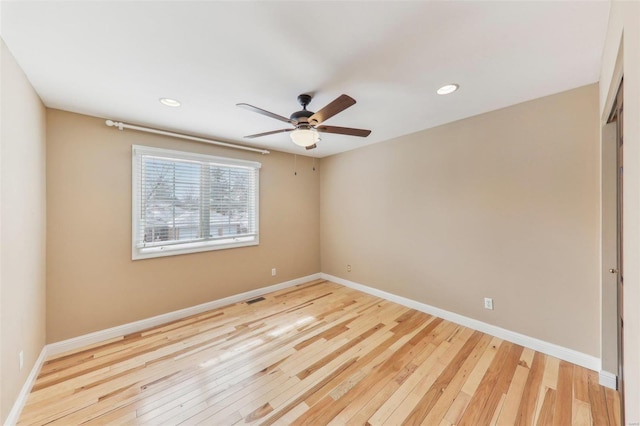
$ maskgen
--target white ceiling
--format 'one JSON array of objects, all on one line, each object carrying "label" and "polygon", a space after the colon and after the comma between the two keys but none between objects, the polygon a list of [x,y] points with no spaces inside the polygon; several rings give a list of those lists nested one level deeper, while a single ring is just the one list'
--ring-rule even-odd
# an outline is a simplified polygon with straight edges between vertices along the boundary
[{"label": "white ceiling", "polygon": [[[609,12],[609,1],[503,2],[476,1],[418,2],[340,2],[308,1],[290,2],[84,1],[2,1],[0,33],[47,107],[289,152],[326,156],[597,81]],[[296,98],[301,92],[315,95],[308,109],[316,111],[344,92],[356,99],[358,103],[325,123],[331,125],[372,129],[367,139],[331,134],[325,134],[317,149],[309,153],[293,144],[286,133],[248,141],[244,135],[285,128],[287,124],[235,107],[241,101],[286,116],[299,109]],[[449,82],[460,83],[460,91],[448,96],[436,96],[435,89]],[[181,100],[181,108],[169,108],[157,102],[162,96]]]}]

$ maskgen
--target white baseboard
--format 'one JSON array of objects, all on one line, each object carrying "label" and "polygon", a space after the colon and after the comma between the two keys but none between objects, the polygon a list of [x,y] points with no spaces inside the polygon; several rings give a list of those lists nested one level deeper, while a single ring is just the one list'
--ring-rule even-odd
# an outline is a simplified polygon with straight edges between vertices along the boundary
[{"label": "white baseboard", "polygon": [[617,375],[613,373],[603,370],[602,369],[599,373],[599,384],[606,387],[616,390],[617,388]]},{"label": "white baseboard", "polygon": [[316,273],[311,275],[269,286],[234,295],[202,304],[141,320],[99,331],[62,341],[54,343],[48,345],[47,356],[53,356],[121,336],[137,332],[163,324],[231,304],[296,285],[302,284],[320,278],[320,273]]},{"label": "white baseboard", "polygon": [[39,356],[36,361],[22,388],[5,421],[4,426],[12,426],[16,424],[19,418],[23,408],[27,401],[30,392],[44,362],[48,355],[48,348],[46,344],[42,349]]},{"label": "white baseboard", "polygon": [[447,320],[491,335],[572,363],[596,371],[600,370],[601,362],[599,358],[557,345],[528,336],[493,325],[410,299],[338,277],[327,274],[321,273],[321,278],[403,305]]}]

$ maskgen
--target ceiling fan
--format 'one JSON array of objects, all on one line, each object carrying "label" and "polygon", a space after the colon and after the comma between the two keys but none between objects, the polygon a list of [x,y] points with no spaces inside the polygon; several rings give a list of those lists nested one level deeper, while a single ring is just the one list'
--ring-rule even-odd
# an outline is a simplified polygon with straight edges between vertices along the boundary
[{"label": "ceiling fan", "polygon": [[308,150],[316,148],[316,144],[320,139],[319,133],[330,133],[364,137],[368,136],[372,130],[320,125],[326,120],[343,111],[356,103],[354,99],[344,94],[340,96],[320,110],[315,113],[306,109],[307,105],[311,102],[312,96],[305,94],[300,94],[297,99],[302,107],[302,110],[295,112],[288,118],[245,103],[239,103],[237,106],[293,125],[294,127],[245,136],[247,138],[255,138],[280,133],[290,132],[291,139],[297,145],[304,147]]}]

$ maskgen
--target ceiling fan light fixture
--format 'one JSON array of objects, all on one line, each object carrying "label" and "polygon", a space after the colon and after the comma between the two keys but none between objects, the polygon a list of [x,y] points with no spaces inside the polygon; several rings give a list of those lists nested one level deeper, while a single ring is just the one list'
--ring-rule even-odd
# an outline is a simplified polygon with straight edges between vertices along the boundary
[{"label": "ceiling fan light fixture", "polygon": [[459,89],[459,85],[457,84],[448,84],[441,87],[437,90],[437,94],[442,95],[447,95],[452,93]]},{"label": "ceiling fan light fixture", "polygon": [[290,135],[293,142],[297,145],[303,147],[307,147],[311,146],[320,141],[320,135],[315,129],[311,128],[300,128],[291,132]]}]

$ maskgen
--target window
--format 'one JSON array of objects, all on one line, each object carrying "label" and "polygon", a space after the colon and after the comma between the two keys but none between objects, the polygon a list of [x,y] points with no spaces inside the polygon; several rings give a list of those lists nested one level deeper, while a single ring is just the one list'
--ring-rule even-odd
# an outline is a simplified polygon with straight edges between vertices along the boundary
[{"label": "window", "polygon": [[132,185],[133,203],[133,244],[132,259],[138,259],[254,245],[258,245],[258,188],[260,163],[133,145]]}]

